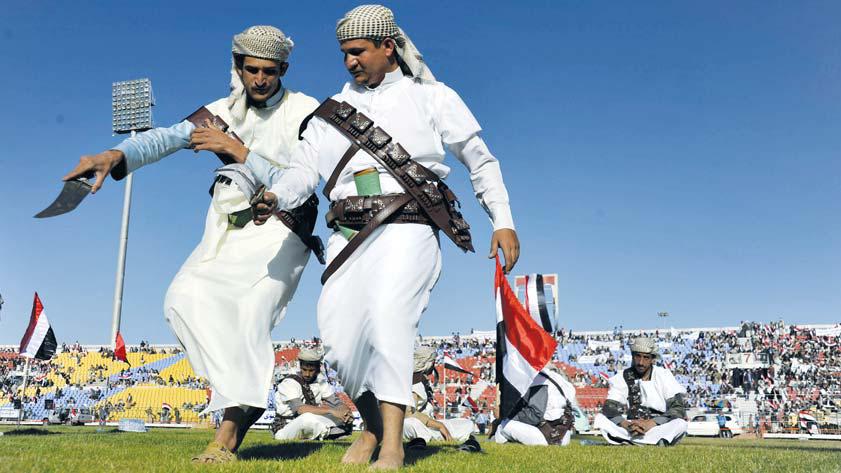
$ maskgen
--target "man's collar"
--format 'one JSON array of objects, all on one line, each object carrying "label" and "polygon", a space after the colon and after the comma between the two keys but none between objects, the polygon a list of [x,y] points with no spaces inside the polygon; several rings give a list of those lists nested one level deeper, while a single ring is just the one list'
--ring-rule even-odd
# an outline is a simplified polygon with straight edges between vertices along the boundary
[{"label": "man's collar", "polygon": [[366,89],[371,90],[375,90],[384,86],[395,83],[401,80],[404,76],[402,71],[400,67],[397,67],[394,71],[388,72],[385,75],[384,79],[379,83],[377,87],[373,88],[365,86]]},{"label": "man's collar", "polygon": [[267,101],[263,102],[256,102],[252,101],[250,97],[248,97],[248,105],[260,109],[269,108],[274,106],[278,104],[283,98],[287,90],[280,84],[278,89],[276,93],[270,97]]}]

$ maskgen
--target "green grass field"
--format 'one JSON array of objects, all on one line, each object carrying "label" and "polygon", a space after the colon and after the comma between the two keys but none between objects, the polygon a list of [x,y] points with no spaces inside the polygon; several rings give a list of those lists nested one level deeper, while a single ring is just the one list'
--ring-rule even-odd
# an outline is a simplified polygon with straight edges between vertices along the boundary
[{"label": "green grass field", "polygon": [[[349,441],[277,443],[266,431],[251,431],[240,452],[240,462],[219,466],[194,466],[188,461],[192,455],[201,451],[212,436],[211,430],[153,430],[147,433],[119,433],[108,427],[104,432],[91,427],[66,427],[27,429],[24,435],[9,434],[11,427],[0,427],[7,434],[0,437],[0,472],[193,472],[201,470],[224,472],[291,472],[366,471],[366,467],[342,467],[338,463]],[[408,453],[406,470],[414,472],[647,472],[841,472],[841,442],[813,441],[686,439],[678,446],[668,448],[644,447],[616,447],[583,445],[575,438],[569,447],[531,447],[492,444],[480,438],[484,452],[476,454],[459,452],[450,444],[431,445],[426,451]]]}]

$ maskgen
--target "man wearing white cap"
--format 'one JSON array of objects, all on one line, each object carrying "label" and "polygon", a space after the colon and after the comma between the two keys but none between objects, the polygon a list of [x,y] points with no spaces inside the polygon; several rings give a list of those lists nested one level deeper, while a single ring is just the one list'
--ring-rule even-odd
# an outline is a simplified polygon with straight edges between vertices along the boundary
[{"label": "man wearing white cap", "polygon": [[261,179],[274,182],[257,208],[256,223],[273,208],[299,205],[315,188],[321,175],[326,181],[325,194],[332,201],[327,223],[335,230],[328,243],[328,266],[322,278],[324,286],[318,305],[318,322],[328,364],[334,367],[365,421],[365,429],[343,457],[344,463],[367,464],[379,443],[382,447],[374,468],[394,469],[402,466],[404,454],[401,440],[405,408],[414,403],[411,390],[412,350],[420,317],[442,269],[438,235],[443,234],[465,251],[472,250],[469,227],[458,211],[454,195],[442,182],[451,169],[443,163],[447,149],[469,170],[475,194],[490,217],[494,231],[490,243],[492,257],[503,250],[506,271],[511,270],[519,257],[519,245],[499,164],[480,136],[481,128],[457,93],[435,79],[407,34],[397,26],[392,11],[381,5],[363,5],[348,12],[338,23],[336,31],[345,66],[354,79],[318,108],[302,135],[302,145],[296,149],[289,168],[279,171],[267,167]]},{"label": "man wearing white cap", "polygon": [[575,387],[562,375],[557,367],[550,362],[535,378],[522,402],[509,418],[502,419],[494,435],[496,443],[501,444],[509,442],[521,443],[525,445],[538,446],[556,445],[565,446],[570,443],[574,422],[573,409],[577,408]]},{"label": "man wearing white cap", "polygon": [[94,193],[100,188],[109,172],[115,180],[184,148],[212,151],[228,164],[216,172],[203,238],[172,281],[164,303],[165,316],[198,376],[207,378],[213,393],[206,412],[225,409],[224,419],[212,443],[193,461],[215,463],[231,461],[250,425],[258,418],[267,405],[267,397],[271,389],[274,360],[270,331],[284,315],[308,259],[313,219],[307,232],[306,215],[316,216],[317,199],[306,195],[295,209],[269,217],[263,227],[251,223],[251,200],[263,184],[250,169],[254,166],[283,167],[296,144],[299,124],[318,104],[312,97],[284,88],[280,79],[286,72],[293,41],[280,30],[271,26],[253,26],[234,36],[232,50],[231,89],[229,96],[212,102],[171,128],[155,128],[126,140],[110,150],[81,158],[78,166],[65,177],[65,181],[95,172]]},{"label": "man wearing white cap", "polygon": [[403,439],[409,442],[409,447],[423,448],[430,440],[447,441],[454,440],[460,442],[465,442],[470,438],[476,427],[471,419],[448,419],[436,420],[433,415],[433,401],[427,378],[433,371],[435,366],[436,351],[430,347],[422,346],[415,351],[414,358],[414,367],[412,392],[414,400],[413,404],[407,407],[403,430]]},{"label": "man wearing white cap", "polygon": [[687,431],[686,412],[684,399],[685,389],[676,380],[669,370],[654,364],[659,356],[657,344],[654,339],[641,337],[634,340],[631,347],[632,359],[632,366],[610,378],[608,396],[601,413],[597,415],[594,421],[594,428],[599,429],[610,444],[632,444],[670,446],[680,441]]},{"label": "man wearing white cap", "polygon": [[311,348],[303,348],[299,353],[299,374],[284,377],[278,384],[275,394],[275,420],[272,426],[275,440],[293,440],[297,439],[312,440],[334,439],[351,433],[353,417],[351,412],[336,394],[331,385],[320,375],[323,356],[322,351]]}]

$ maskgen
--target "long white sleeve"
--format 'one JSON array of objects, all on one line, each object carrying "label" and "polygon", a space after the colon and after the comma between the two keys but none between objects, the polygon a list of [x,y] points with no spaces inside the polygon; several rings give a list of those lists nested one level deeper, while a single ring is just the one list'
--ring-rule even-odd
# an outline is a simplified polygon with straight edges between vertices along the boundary
[{"label": "long white sleeve", "polygon": [[303,139],[293,150],[288,167],[281,169],[276,168],[266,173],[266,187],[278,197],[278,208],[285,209],[295,208],[303,204],[315,190],[319,181],[318,162],[319,144],[325,130],[316,123],[310,123],[303,135]]},{"label": "long white sleeve", "polygon": [[478,134],[473,134],[467,140],[451,144],[447,147],[453,155],[469,169],[471,181],[475,195],[490,217],[494,231],[505,228],[515,230],[512,214],[510,209],[508,193],[503,180],[499,162],[491,153],[484,141]]}]

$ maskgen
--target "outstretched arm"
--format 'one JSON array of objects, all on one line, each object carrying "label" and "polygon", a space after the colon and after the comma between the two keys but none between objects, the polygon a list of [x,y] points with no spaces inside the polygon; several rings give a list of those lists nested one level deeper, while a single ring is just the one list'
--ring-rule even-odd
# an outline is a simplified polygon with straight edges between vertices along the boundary
[{"label": "outstretched arm", "polygon": [[[320,142],[324,133],[326,124],[322,123],[320,119],[313,119],[302,136],[302,140],[293,150],[288,167],[282,169],[274,168],[263,168],[261,172],[254,173],[265,183],[268,190],[264,193],[262,201],[254,204],[254,221],[256,225],[263,225],[277,209],[291,209],[300,206],[314,192],[319,180],[318,163]],[[259,161],[255,160],[250,166],[254,170],[252,166]],[[252,161],[250,155],[247,164]]]},{"label": "outstretched arm", "polygon": [[171,127],[152,129],[125,140],[114,148],[94,155],[86,155],[81,157],[78,164],[73,170],[63,177],[65,181],[94,174],[96,180],[93,185],[92,193],[98,191],[102,186],[107,175],[114,169],[120,165],[125,169],[119,174],[124,175],[141,167],[158,161],[164,157],[188,146],[190,142],[190,135],[195,127],[187,121],[183,121]]}]

